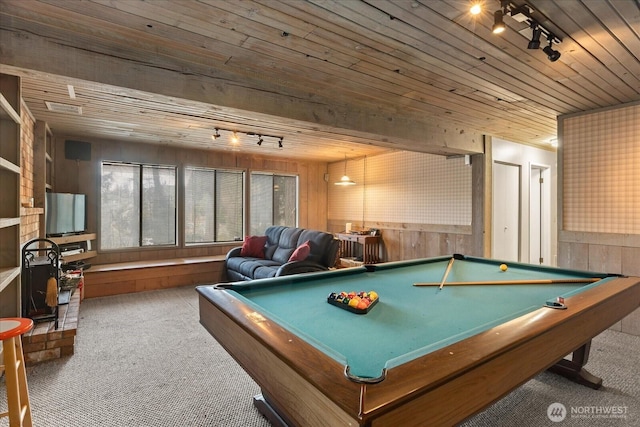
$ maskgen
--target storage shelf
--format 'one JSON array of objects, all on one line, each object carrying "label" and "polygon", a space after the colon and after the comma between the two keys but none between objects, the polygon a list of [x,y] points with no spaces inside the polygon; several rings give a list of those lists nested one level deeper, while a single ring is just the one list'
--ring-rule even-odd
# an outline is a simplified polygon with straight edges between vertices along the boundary
[{"label": "storage shelf", "polygon": [[[48,237],[48,239],[59,245],[64,245],[95,240],[97,237],[97,233],[85,233],[83,234],[71,235],[67,236],[55,237]],[[67,263],[75,261],[82,260],[90,258],[97,256],[97,251],[93,250],[86,250],[88,248],[84,245],[82,245],[86,252],[77,253],[72,255],[66,255],[62,254],[63,263]]]},{"label": "storage shelf", "polygon": [[0,292],[6,288],[10,284],[11,284],[14,279],[20,275],[21,271],[21,267],[12,267],[10,268],[4,268],[0,269]]},{"label": "storage shelf", "polygon": [[48,239],[59,245],[67,244],[90,240],[96,240],[96,233],[84,233],[86,234],[81,234],[65,236],[57,237],[48,237]]},{"label": "storage shelf", "polygon": [[21,110],[21,84],[20,77],[6,74],[0,74],[0,128],[2,128],[0,147],[0,181],[2,185],[0,192],[0,249],[1,255],[0,280],[0,317],[15,317],[20,315],[21,305],[21,260],[20,256],[21,244],[20,240],[21,232],[21,170],[22,148],[20,139],[21,135],[22,122],[20,114]]},{"label": "storage shelf", "polygon": [[12,162],[1,157],[0,158],[0,168],[3,169],[10,171],[14,173],[19,174],[21,173],[20,166],[17,165]]},{"label": "storage shelf", "polygon": [[82,253],[71,255],[62,255],[62,264],[80,260],[91,258],[97,256],[97,251],[87,251]]},{"label": "storage shelf", "polygon": [[0,93],[0,117],[5,118],[9,118],[16,123],[21,125],[22,123],[20,116],[5,97]]},{"label": "storage shelf", "polygon": [[11,218],[0,218],[0,228],[5,228],[15,226],[20,224],[21,220],[19,217],[15,217]]}]

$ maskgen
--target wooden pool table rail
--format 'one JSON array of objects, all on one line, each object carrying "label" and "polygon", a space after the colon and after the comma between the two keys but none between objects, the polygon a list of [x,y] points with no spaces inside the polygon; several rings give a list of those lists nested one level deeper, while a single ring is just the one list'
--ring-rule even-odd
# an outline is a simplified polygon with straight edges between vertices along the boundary
[{"label": "wooden pool table rail", "polygon": [[[300,425],[316,426],[325,425],[359,425],[358,421],[349,414],[358,414],[359,410],[358,403],[362,386],[343,378],[344,366],[270,320],[256,318],[253,309],[232,298],[225,291],[214,290],[215,304],[201,294],[199,298],[200,312],[200,322],[260,386],[285,419],[297,420]],[[331,396],[326,395],[319,390],[325,390],[330,386]],[[334,378],[345,379],[332,384]]]},{"label": "wooden pool table rail", "polygon": [[589,343],[592,338],[640,306],[640,278],[608,278],[606,286],[600,285],[565,299],[569,309],[561,311],[543,308],[411,361],[388,370],[386,379],[379,384],[359,385],[344,378],[342,365],[269,319],[257,322],[246,317],[256,310],[223,292],[203,288],[200,298],[201,322],[263,389],[284,416],[300,425],[328,425],[398,426],[455,424],[478,412],[575,350]]}]

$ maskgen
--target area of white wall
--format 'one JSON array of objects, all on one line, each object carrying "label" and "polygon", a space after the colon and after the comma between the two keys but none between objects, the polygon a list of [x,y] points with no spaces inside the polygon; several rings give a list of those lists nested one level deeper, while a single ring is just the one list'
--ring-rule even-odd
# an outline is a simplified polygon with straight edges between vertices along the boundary
[{"label": "area of white wall", "polygon": [[494,162],[501,162],[521,166],[521,204],[520,209],[522,213],[521,222],[521,260],[529,260],[530,244],[528,231],[530,227],[530,180],[532,167],[548,167],[550,171],[551,183],[550,223],[551,233],[549,237],[551,248],[551,265],[557,265],[557,187],[558,183],[557,176],[557,155],[556,151],[545,150],[496,138],[492,138],[492,158]]},{"label": "area of white wall", "polygon": [[[472,217],[472,167],[465,165],[463,156],[454,158],[415,152],[398,151],[365,158],[361,158],[345,161],[329,164],[328,171],[329,193],[328,220],[347,220],[357,227],[372,222],[379,223],[424,224],[470,226]],[[353,186],[345,187],[332,185],[346,172],[348,176],[357,183]]]}]

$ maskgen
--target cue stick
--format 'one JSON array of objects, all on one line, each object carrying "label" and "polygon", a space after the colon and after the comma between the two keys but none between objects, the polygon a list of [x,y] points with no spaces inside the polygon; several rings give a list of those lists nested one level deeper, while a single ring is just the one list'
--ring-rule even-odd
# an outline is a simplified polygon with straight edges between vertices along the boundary
[{"label": "cue stick", "polygon": [[446,269],[442,279],[439,285],[439,290],[442,290],[443,287],[447,277],[452,267],[453,263],[455,259],[464,259],[464,256],[459,254],[453,254],[452,258],[449,261]]},{"label": "cue stick", "polygon": [[[449,282],[446,284],[449,286],[482,285],[525,285],[548,284],[575,283],[592,283],[601,280],[601,278],[578,278],[574,279],[545,279],[523,280],[511,280],[489,281],[471,281]],[[442,284],[435,282],[425,282],[421,283],[414,283],[414,286],[437,286]]]}]

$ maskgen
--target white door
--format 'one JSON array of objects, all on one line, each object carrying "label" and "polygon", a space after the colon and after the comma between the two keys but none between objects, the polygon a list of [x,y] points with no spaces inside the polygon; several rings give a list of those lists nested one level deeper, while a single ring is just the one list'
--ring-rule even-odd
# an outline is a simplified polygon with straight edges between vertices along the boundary
[{"label": "white door", "polygon": [[493,169],[493,178],[492,209],[493,213],[492,234],[492,258],[510,261],[520,261],[520,180],[520,166],[494,162]]},{"label": "white door", "polygon": [[550,224],[551,220],[550,215],[550,187],[549,168],[536,166],[532,166],[531,170],[530,191],[530,229],[529,233],[530,251],[530,257],[529,262],[533,264],[551,265],[551,259],[550,237],[551,233]]}]

